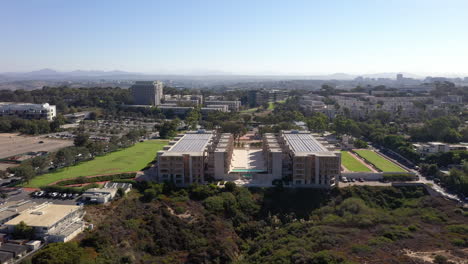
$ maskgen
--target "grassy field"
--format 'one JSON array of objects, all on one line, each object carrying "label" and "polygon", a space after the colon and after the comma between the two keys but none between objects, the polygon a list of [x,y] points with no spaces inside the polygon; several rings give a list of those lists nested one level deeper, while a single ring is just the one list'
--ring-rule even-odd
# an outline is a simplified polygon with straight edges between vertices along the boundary
[{"label": "grassy field", "polygon": [[352,172],[371,172],[371,170],[354,157],[351,155],[350,155],[348,151],[341,151],[341,157],[342,165]]},{"label": "grassy field", "polygon": [[367,161],[373,164],[375,167],[384,172],[406,172],[406,170],[387,160],[373,151],[369,150],[353,150],[357,153],[363,158]]},{"label": "grassy field", "polygon": [[40,187],[60,180],[84,176],[90,176],[104,174],[119,173],[137,171],[142,169],[155,158],[157,152],[163,148],[167,143],[167,141],[159,140],[151,140],[139,143],[138,143],[131,147],[111,153],[107,155],[98,157],[92,160],[80,163],[78,165],[61,169],[55,172],[38,176],[32,179],[25,187]]}]

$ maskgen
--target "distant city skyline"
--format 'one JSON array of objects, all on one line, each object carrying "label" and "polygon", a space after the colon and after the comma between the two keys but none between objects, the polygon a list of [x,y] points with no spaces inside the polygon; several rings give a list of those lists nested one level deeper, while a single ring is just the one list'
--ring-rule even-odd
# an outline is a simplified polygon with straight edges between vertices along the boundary
[{"label": "distant city skyline", "polygon": [[468,25],[468,1],[461,0],[439,1],[435,0],[391,1],[358,0],[308,1],[217,1],[213,0],[197,1],[93,1],[89,0],[75,1],[46,0],[42,1],[0,1],[0,13],[5,23],[1,23],[2,40],[0,44],[0,72],[27,72],[48,68],[60,71],[89,70],[110,71],[115,70],[151,74],[176,74],[199,75],[222,74],[267,75],[321,75],[339,73],[358,75],[381,73],[409,73],[421,76],[468,76],[468,35],[464,34]]}]

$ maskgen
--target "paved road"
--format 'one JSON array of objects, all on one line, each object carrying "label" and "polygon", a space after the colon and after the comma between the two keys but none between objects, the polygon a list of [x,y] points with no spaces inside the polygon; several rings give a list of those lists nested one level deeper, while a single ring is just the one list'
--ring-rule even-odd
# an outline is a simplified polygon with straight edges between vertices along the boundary
[{"label": "paved road", "polygon": [[343,182],[339,182],[339,187],[346,187],[355,185],[360,186],[366,186],[364,185],[371,186],[391,186],[391,183],[387,183],[376,181],[367,181],[361,182],[358,181],[354,182],[349,182],[345,183]]},{"label": "paved road", "polygon": [[[467,204],[467,202],[463,201],[455,194],[449,192],[439,185],[437,184],[432,180],[427,179],[427,178],[420,174],[418,170],[411,169],[406,166],[404,166],[405,168],[419,176],[419,180],[416,182],[420,182],[426,184],[433,185],[430,187],[443,196],[443,197],[463,203]],[[379,149],[380,148],[374,148],[374,150],[400,165],[402,165],[399,160],[394,157],[401,157],[399,158],[404,159],[404,157],[403,157],[397,153],[391,150],[387,149],[387,151],[394,155],[391,157],[386,154],[382,153]],[[406,163],[410,163],[410,161],[406,159]],[[411,163],[411,165],[413,165],[414,166],[415,165]]]}]

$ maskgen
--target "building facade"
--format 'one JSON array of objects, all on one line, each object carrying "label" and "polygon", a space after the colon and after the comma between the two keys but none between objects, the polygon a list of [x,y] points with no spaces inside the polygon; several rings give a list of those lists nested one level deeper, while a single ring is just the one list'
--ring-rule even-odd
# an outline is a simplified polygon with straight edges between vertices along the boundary
[{"label": "building facade", "polygon": [[0,102],[0,116],[13,116],[26,119],[42,119],[46,120],[51,121],[55,118],[57,113],[55,105],[50,105],[47,103],[42,104],[20,103],[16,103]]},{"label": "building facade", "polygon": [[[277,138],[280,147],[283,153],[282,167],[283,177],[289,178],[293,186],[304,186],[324,188],[329,188],[336,185],[340,176],[341,166],[341,154],[337,151],[330,151],[314,138],[309,131],[281,131]],[[274,162],[269,162],[273,164]]]},{"label": "building facade", "polygon": [[33,228],[34,232],[36,238],[43,239],[54,242],[64,242],[70,240],[84,229],[84,224],[82,220],[84,213],[82,206],[68,205],[61,205],[48,203],[44,203],[22,212],[17,216],[4,224],[8,231],[10,233],[14,232],[15,226],[22,222]]},{"label": "building facade", "polygon": [[213,143],[214,142],[215,132],[211,131],[200,130],[198,131],[190,131],[177,137],[166,146],[162,151],[158,152],[158,181],[163,182],[168,181],[173,182],[178,185],[186,185],[194,183],[204,183],[208,159],[208,154],[215,147]]},{"label": "building facade", "polygon": [[163,83],[160,81],[138,81],[130,87],[132,95],[134,100],[134,104],[139,105],[154,105],[152,106],[160,105],[163,97]]},{"label": "building facade", "polygon": [[239,111],[241,104],[241,102],[236,100],[234,101],[222,101],[215,100],[211,101],[205,101],[205,106],[210,107],[208,106],[215,105],[226,105],[230,111],[235,111],[235,112]]}]

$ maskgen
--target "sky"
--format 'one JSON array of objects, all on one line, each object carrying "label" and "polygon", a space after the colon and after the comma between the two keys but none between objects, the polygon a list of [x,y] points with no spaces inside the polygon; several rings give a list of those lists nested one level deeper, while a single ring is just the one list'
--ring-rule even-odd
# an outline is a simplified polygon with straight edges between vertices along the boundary
[{"label": "sky", "polygon": [[260,0],[136,0],[132,1],[106,0],[83,0],[75,1],[53,0],[0,0],[0,72],[29,71],[50,68],[61,71],[82,70],[120,70],[133,72],[189,74],[195,73],[272,74],[307,75],[343,72],[355,74],[390,72],[409,72],[417,74],[459,74],[468,76],[468,0]]}]

